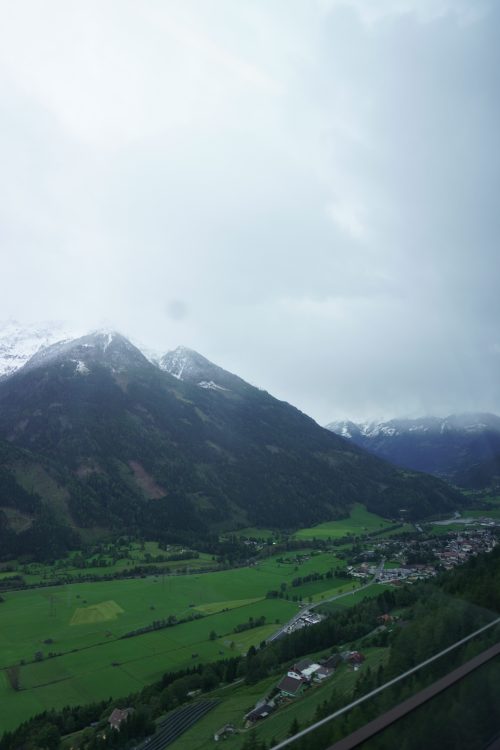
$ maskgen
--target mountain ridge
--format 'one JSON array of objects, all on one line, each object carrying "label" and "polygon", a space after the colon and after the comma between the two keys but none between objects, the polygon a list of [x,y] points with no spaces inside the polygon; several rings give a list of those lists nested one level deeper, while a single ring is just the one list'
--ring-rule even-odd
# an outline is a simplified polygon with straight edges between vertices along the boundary
[{"label": "mountain ridge", "polygon": [[[180,378],[152,363],[122,334],[101,331],[47,347],[0,383],[0,467],[13,494],[22,497],[15,484],[28,488],[39,500],[39,508],[65,528],[137,533],[155,538],[160,534],[205,535],[248,525],[294,528],[345,515],[354,502],[364,502],[370,510],[395,518],[403,507],[410,518],[454,509],[463,502],[460,495],[436,479],[397,470],[323,428],[294,407],[249,384],[189,349],[180,350],[186,360]],[[17,504],[4,495],[0,508],[11,508]],[[176,350],[163,364],[172,369]],[[3,528],[10,526],[4,509]]]},{"label": "mountain ridge", "polygon": [[[409,419],[394,419],[383,422],[356,423],[349,421],[330,422],[326,427],[357,445],[398,466],[432,474],[466,487],[472,486],[466,478],[473,467],[489,462],[492,467],[500,455],[500,416],[484,412],[472,412],[442,417],[429,417]],[[481,474],[480,470],[476,475],[476,480]],[[488,485],[483,481],[483,487]]]}]

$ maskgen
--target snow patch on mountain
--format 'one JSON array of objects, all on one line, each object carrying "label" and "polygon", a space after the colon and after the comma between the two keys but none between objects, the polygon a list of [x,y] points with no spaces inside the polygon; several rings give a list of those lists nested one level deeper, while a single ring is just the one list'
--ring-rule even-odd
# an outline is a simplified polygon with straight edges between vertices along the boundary
[{"label": "snow patch on mountain", "polygon": [[360,437],[370,439],[381,435],[392,436],[397,432],[396,427],[391,423],[376,422],[356,423],[349,421],[342,421],[338,422],[333,422],[327,425],[326,428],[347,439],[354,439]]},{"label": "snow patch on mountain", "polygon": [[209,381],[200,381],[198,384],[199,387],[210,390],[227,391],[228,389],[224,387],[219,385],[213,381]]},{"label": "snow patch on mountain", "polygon": [[106,338],[103,347],[103,351],[105,352],[113,341],[113,336],[114,336],[113,332],[106,332],[104,334]]},{"label": "snow patch on mountain", "polygon": [[196,373],[198,369],[194,360],[195,352],[183,346],[179,346],[174,350],[167,353],[159,362],[160,369],[164,370],[179,380],[184,380],[189,375],[189,380]]},{"label": "snow patch on mountain", "polygon": [[82,375],[86,375],[90,373],[90,369],[89,368],[83,361],[79,360],[72,360],[70,361],[75,362],[76,366],[75,368],[75,372]]},{"label": "snow patch on mountain", "polygon": [[228,391],[229,389],[216,381],[220,379],[224,379],[224,371],[212,363],[196,352],[184,346],[180,346],[168,353],[158,361],[158,365],[163,371],[167,372],[178,380],[190,382],[197,385],[203,389],[217,391]]}]

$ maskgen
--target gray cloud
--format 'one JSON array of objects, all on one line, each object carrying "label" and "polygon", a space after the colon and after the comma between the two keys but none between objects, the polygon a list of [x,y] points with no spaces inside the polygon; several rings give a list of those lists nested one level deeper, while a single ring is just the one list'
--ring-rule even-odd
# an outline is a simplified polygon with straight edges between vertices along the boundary
[{"label": "gray cloud", "polygon": [[323,421],[345,416],[357,418],[484,409],[500,411],[498,258],[500,165],[498,3],[454,0],[363,0],[177,2],[110,0],[103,2],[0,0],[0,232],[3,278],[0,316],[27,319],[70,318],[93,325],[105,319],[150,347],[165,350],[183,342]]}]

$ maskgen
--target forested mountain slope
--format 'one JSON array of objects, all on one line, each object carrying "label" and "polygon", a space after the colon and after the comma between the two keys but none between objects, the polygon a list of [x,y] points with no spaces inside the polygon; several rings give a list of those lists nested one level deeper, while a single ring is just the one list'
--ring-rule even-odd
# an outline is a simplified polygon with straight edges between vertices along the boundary
[{"label": "forested mountain slope", "polygon": [[387,516],[397,516],[403,508],[411,518],[454,508],[461,503],[461,495],[434,478],[397,470],[325,429],[292,406],[222,370],[195,353],[188,354],[197,361],[196,376],[189,381],[151,363],[128,340],[116,333],[98,333],[49,347],[37,353],[25,366],[0,383],[0,415],[1,467],[11,490],[4,491],[0,504],[4,510],[2,526],[12,528],[13,510],[20,525],[38,514],[35,508],[26,513],[26,500],[19,500],[21,486],[47,511],[51,509],[60,523],[77,529],[91,527],[109,530],[135,529],[146,535],[175,530],[198,534],[250,524],[286,528],[313,523],[341,515],[354,502],[364,502],[369,509]]}]

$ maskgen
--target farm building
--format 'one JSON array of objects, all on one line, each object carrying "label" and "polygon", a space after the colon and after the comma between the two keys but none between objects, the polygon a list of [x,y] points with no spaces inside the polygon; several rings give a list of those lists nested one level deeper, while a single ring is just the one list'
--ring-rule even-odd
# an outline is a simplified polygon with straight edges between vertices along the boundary
[{"label": "farm building", "polygon": [[274,709],[274,707],[268,703],[263,703],[255,708],[247,714],[245,718],[248,723],[254,723],[261,720],[266,718]]},{"label": "farm building", "polygon": [[314,674],[314,680],[321,682],[326,679],[330,677],[334,674],[334,669],[324,666],[320,666],[318,670]]},{"label": "farm building", "polygon": [[358,651],[346,651],[341,654],[343,661],[349,664],[356,671],[360,668],[365,659],[364,655]]},{"label": "farm building", "polygon": [[283,696],[290,697],[295,697],[301,693],[305,684],[305,680],[299,675],[294,672],[288,672],[286,676],[282,678],[277,688]]},{"label": "farm building", "polygon": [[122,723],[132,713],[134,709],[129,707],[124,709],[115,708],[111,714],[108,719],[109,724],[112,729],[119,730]]},{"label": "farm building", "polygon": [[312,677],[320,668],[319,664],[315,663],[308,659],[303,659],[294,665],[293,671],[298,674],[304,679],[310,681]]},{"label": "farm building", "polygon": [[293,668],[295,672],[299,673],[300,674],[301,673],[303,669],[307,669],[309,667],[313,664],[313,661],[309,659],[305,658],[300,660],[296,663],[295,663]]}]

